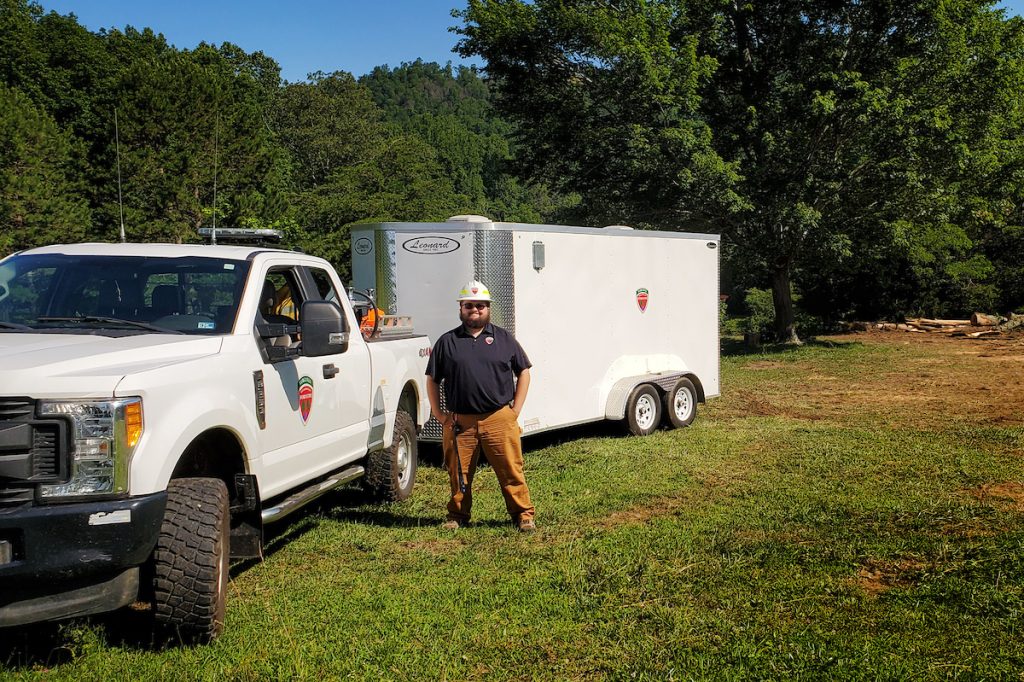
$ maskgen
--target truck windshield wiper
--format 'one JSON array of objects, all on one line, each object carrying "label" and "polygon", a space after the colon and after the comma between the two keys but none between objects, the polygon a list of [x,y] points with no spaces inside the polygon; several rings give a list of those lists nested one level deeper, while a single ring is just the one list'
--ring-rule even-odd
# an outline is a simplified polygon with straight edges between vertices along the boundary
[{"label": "truck windshield wiper", "polygon": [[0,329],[7,329],[11,330],[26,331],[34,329],[27,325],[12,322],[0,321]]},{"label": "truck windshield wiper", "polygon": [[102,316],[82,315],[84,316],[70,316],[66,317],[52,316],[39,317],[36,321],[43,322],[70,322],[93,323],[120,325],[152,331],[160,333],[173,334],[183,334],[184,332],[177,330],[173,330],[142,322]]}]

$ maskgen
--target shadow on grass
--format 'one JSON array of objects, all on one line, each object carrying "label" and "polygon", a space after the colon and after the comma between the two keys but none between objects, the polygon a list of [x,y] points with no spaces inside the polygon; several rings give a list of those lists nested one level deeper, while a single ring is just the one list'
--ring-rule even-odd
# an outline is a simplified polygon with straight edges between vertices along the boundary
[{"label": "shadow on grass", "polygon": [[858,341],[836,341],[811,338],[803,342],[803,346],[797,346],[785,344],[763,344],[757,347],[748,346],[741,338],[723,337],[721,341],[721,353],[723,357],[732,357],[776,355],[782,355],[795,352],[802,348],[842,349],[861,347],[862,343]]},{"label": "shadow on grass", "polygon": [[67,624],[55,623],[43,623],[27,626],[0,629],[0,671],[15,672],[33,669],[44,671],[56,666],[71,662],[75,657],[75,643],[66,633]]},{"label": "shadow on grass", "polygon": [[592,438],[621,438],[630,437],[624,421],[613,421],[604,420],[595,422],[568,427],[526,436],[523,440],[524,454],[560,445],[574,441]]},{"label": "shadow on grass", "polygon": [[[603,420],[532,434],[525,434],[522,439],[523,450],[525,454],[577,440],[591,438],[619,438],[628,436],[624,422]],[[444,466],[443,450],[440,443],[428,442],[420,442],[418,446],[419,450],[419,465],[440,468]],[[487,467],[486,459],[481,454],[480,466]]]},{"label": "shadow on grass", "polygon": [[[114,612],[52,623],[42,623],[0,630],[0,674],[30,671],[45,672],[51,668],[68,664],[82,656],[89,642],[97,639],[108,646],[138,651],[155,652],[186,646],[172,633],[161,632],[154,629],[151,610],[145,604],[139,603]],[[403,512],[403,507],[370,503],[357,483],[324,495],[278,523],[266,525],[264,536],[264,561],[328,520],[391,528],[437,527],[443,520],[443,508],[435,516]],[[523,440],[524,454],[531,453],[576,440],[591,438],[617,438],[627,436],[622,422],[600,421],[527,436]],[[440,467],[444,464],[440,444],[420,443],[420,465]],[[510,522],[502,519],[473,521],[470,527],[514,530]],[[234,579],[260,563],[259,558],[233,562],[230,575]],[[486,460],[481,457],[480,467],[487,468]]]},{"label": "shadow on grass", "polygon": [[154,627],[152,611],[142,603],[107,613],[55,622],[40,623],[0,630],[0,673],[7,672],[11,673],[29,671],[46,672],[55,667],[69,664],[85,654],[85,650],[94,646],[93,641],[112,647],[135,651],[156,652],[193,645],[183,643],[175,633]]}]

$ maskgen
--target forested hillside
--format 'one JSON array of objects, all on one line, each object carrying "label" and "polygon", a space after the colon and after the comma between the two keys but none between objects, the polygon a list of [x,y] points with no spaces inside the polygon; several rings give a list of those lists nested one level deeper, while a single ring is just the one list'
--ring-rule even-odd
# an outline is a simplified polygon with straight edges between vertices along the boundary
[{"label": "forested hillside", "polygon": [[375,220],[441,220],[458,213],[481,213],[497,220],[632,226],[721,233],[734,295],[750,287],[773,288],[779,338],[796,340],[798,320],[833,321],[854,316],[965,315],[976,309],[1006,313],[1024,307],[1024,25],[997,12],[989,0],[803,2],[784,0],[744,4],[646,0],[624,3],[470,0],[461,16],[461,53],[483,57],[486,73],[418,61],[356,77],[345,72],[312,74],[304,83],[285,83],[272,56],[227,44],[180,50],[167,44],[157,27],[89,32],[72,17],[47,12],[28,0],[0,0],[0,255],[43,243],[119,239],[121,213],[130,240],[196,242],[199,226],[275,227],[284,230],[287,244],[326,257],[347,274],[349,225]]},{"label": "forested hillside", "polygon": [[[558,206],[542,188],[522,185],[505,169],[510,156],[509,127],[492,112],[486,84],[475,71],[418,63],[376,70],[360,82],[349,73],[315,74],[305,83],[282,83],[277,62],[261,52],[249,54],[231,44],[178,51],[153,29],[90,33],[72,17],[46,12],[26,0],[0,0],[0,254],[40,244],[88,240],[112,241],[119,238],[121,205],[128,238],[141,241],[197,242],[199,226],[226,226],[280,228],[289,244],[326,257],[347,273],[349,224],[377,220],[441,220],[458,213],[483,213],[499,219],[541,221]],[[118,161],[123,199],[118,203]]]}]

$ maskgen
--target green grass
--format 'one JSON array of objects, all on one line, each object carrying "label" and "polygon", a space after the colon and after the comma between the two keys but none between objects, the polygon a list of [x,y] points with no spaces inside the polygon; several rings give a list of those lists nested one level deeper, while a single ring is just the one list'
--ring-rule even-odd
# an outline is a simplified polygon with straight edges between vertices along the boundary
[{"label": "green grass", "polygon": [[511,531],[492,472],[484,468],[477,481],[475,526],[455,532],[441,531],[447,479],[437,467],[421,467],[414,499],[395,506],[359,506],[354,494],[343,492],[276,532],[265,561],[234,570],[225,635],[209,647],[155,647],[141,633],[145,614],[124,613],[102,618],[2,632],[0,677],[78,680],[145,679],[692,679],[806,678],[877,679],[1008,679],[1024,671],[1024,528],[1018,507],[969,494],[984,483],[1020,482],[1024,437],[1021,427],[974,427],[966,417],[932,427],[873,418],[870,406],[854,405],[825,419],[743,414],[732,396],[753,394],[784,407],[794,389],[816,375],[847,384],[891,372],[938,349],[845,344],[723,358],[723,396],[705,407],[692,428],[639,438],[615,437],[609,428],[573,429],[567,436],[528,441],[527,473],[538,512],[539,532],[525,537]]}]

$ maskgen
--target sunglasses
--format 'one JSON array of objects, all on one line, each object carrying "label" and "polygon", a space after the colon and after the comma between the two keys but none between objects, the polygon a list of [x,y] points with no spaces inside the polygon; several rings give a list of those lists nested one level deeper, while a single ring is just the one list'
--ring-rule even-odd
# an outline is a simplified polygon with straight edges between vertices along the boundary
[{"label": "sunglasses", "polygon": [[482,303],[484,302],[474,303],[470,302],[468,303],[462,303],[461,307],[466,310],[470,310],[474,309],[481,310],[485,309],[489,307],[489,303]]}]

